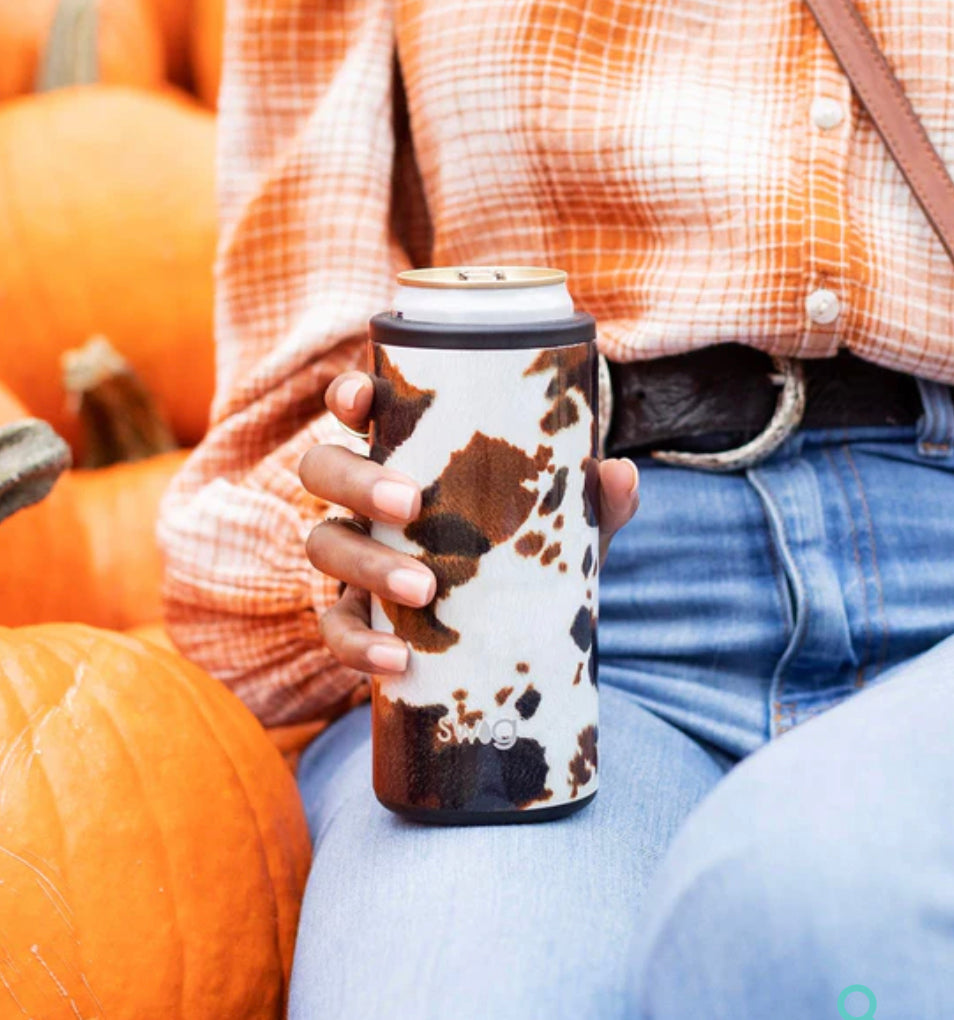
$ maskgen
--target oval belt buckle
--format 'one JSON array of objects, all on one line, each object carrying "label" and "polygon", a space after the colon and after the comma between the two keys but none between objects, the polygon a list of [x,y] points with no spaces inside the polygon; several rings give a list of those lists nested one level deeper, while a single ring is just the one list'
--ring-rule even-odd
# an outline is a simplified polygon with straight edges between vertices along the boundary
[{"label": "oval belt buckle", "polygon": [[742,446],[712,453],[697,453],[678,451],[652,451],[651,456],[656,460],[667,464],[717,472],[728,472],[747,469],[762,461],[775,452],[798,427],[803,419],[806,402],[806,385],[803,367],[800,359],[773,356],[772,361],[776,371],[770,378],[774,384],[782,386],[773,416],[759,434]]}]

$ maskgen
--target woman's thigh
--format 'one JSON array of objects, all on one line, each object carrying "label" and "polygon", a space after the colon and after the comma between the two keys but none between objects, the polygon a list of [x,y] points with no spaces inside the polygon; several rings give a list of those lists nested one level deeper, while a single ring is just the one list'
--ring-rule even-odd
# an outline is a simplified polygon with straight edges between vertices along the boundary
[{"label": "woman's thigh", "polygon": [[462,828],[428,827],[393,816],[376,802],[370,785],[369,708],[355,709],[315,741],[302,758],[299,780],[315,842],[314,862],[304,902],[291,988],[291,1020],[393,1016],[403,1019],[514,1017],[554,1020],[589,1015],[605,1018],[627,1016],[628,934],[649,878],[684,817],[724,774],[724,764],[684,734],[641,707],[629,693],[603,687],[600,731],[601,789],[591,806],[563,820],[535,825]]},{"label": "woman's thigh", "polygon": [[[674,842],[633,929],[632,1016],[665,1020],[704,1016],[714,1020],[769,1016],[784,1020],[844,1015],[873,1016],[872,999],[885,1017],[938,1018],[954,1016],[954,743],[954,636],[884,677],[883,682],[800,726],[738,765],[689,819]],[[857,984],[870,990],[856,993],[839,1015],[838,997]]]}]

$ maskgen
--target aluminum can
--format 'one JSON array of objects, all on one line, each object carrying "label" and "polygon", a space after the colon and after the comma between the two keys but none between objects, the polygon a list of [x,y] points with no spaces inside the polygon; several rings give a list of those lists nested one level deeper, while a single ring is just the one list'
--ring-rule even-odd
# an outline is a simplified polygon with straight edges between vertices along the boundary
[{"label": "aluminum can", "polygon": [[377,797],[387,808],[418,820],[457,824],[538,821],[565,815],[589,803],[597,791],[597,649],[598,575],[597,360],[594,319],[575,311],[563,271],[531,267],[454,267],[401,273],[392,310],[371,319],[369,356],[375,384],[370,457],[413,478],[422,488],[422,513],[406,527],[373,523],[372,537],[427,564],[438,578],[435,599],[420,610],[372,598],[372,628],[402,637],[411,649],[406,674],[372,676],[373,781]]}]

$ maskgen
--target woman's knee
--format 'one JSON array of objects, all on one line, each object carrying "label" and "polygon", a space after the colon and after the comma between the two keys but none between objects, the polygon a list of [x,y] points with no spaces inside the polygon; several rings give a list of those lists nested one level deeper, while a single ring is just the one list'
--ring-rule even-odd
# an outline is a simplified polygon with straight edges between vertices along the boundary
[{"label": "woman's knee", "polygon": [[[696,868],[688,875],[671,871],[648,900],[638,962],[637,997],[645,1016],[660,1020],[696,1015],[731,1018],[769,1014],[784,1020],[833,1014],[838,994],[849,985],[862,984],[877,989],[891,960],[881,952],[895,942],[898,918],[916,907],[902,871],[883,856],[864,860],[840,853],[835,840],[789,832],[775,840],[741,844],[731,855],[707,857],[701,845],[683,847],[696,856]],[[702,830],[691,841],[705,841]]]},{"label": "woman's knee", "polygon": [[[851,746],[865,731],[862,721],[871,708],[861,704],[843,717],[812,722],[739,765],[688,820],[648,895],[635,940],[634,995],[646,1018],[770,1015],[783,1019],[837,1014],[838,997],[851,985],[866,985],[884,1006],[894,1002],[894,1015],[937,1015],[938,998],[954,994],[939,984],[938,974],[949,973],[954,947],[946,934],[954,919],[954,844],[945,820],[946,781],[933,769],[918,765],[917,729],[896,719],[895,738],[911,743],[908,768],[900,769],[893,751],[886,765],[875,756],[861,769]],[[945,1001],[946,1015],[954,1015],[954,1003]]]}]

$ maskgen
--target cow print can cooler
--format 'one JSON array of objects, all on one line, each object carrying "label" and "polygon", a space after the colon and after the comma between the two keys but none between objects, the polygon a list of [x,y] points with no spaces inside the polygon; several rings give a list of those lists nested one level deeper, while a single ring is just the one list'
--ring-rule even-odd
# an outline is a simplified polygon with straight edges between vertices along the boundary
[{"label": "cow print can cooler", "polygon": [[422,488],[422,513],[406,527],[373,523],[372,537],[427,564],[438,578],[435,599],[420,610],[373,597],[372,628],[401,636],[410,647],[409,666],[405,674],[372,676],[373,781],[376,795],[385,807],[416,820],[455,824],[488,824],[548,820],[568,814],[592,800],[597,789],[597,645],[598,579],[597,360],[594,319],[575,310],[562,271],[527,267],[457,268],[403,272],[392,311],[371,319],[370,354],[374,378],[371,458],[415,479]]}]

